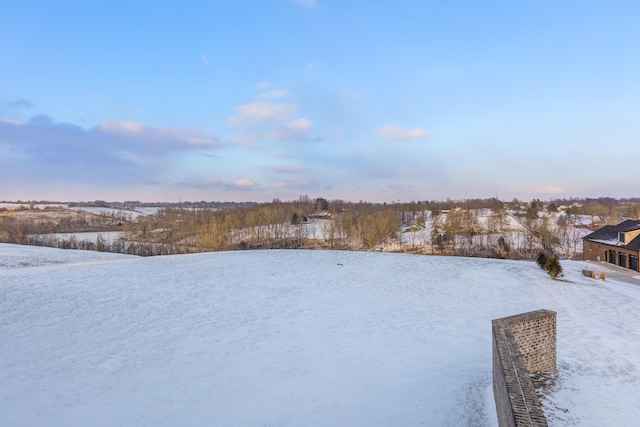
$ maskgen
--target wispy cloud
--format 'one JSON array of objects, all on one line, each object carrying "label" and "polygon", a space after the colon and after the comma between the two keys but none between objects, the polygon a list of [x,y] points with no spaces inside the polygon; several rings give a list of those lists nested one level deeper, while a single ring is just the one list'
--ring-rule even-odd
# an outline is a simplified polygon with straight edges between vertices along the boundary
[{"label": "wispy cloud", "polygon": [[308,135],[313,123],[309,120],[305,118],[297,119],[279,126],[267,133],[265,136],[268,139],[286,141],[300,140],[305,139]]},{"label": "wispy cloud", "polygon": [[234,186],[239,189],[247,189],[256,188],[257,184],[252,180],[248,178],[243,178],[235,181],[233,183]]},{"label": "wispy cloud", "polygon": [[315,182],[311,180],[307,179],[298,179],[296,180],[284,180],[274,181],[272,185],[274,188],[283,189],[294,189],[296,190],[312,188],[315,184]]},{"label": "wispy cloud", "polygon": [[276,99],[284,97],[291,95],[288,91],[284,90],[273,90],[268,92],[258,95],[258,99]]},{"label": "wispy cloud", "polygon": [[292,95],[289,91],[280,89],[275,84],[268,82],[260,82],[255,85],[256,88],[269,91],[257,95],[258,101],[237,106],[234,114],[229,120],[230,125],[240,128],[241,133],[230,139],[231,143],[250,149],[257,149],[256,141],[261,140],[284,141],[309,140],[317,140],[321,138],[310,138],[309,133],[314,123],[309,118],[295,118],[295,114],[299,108],[297,104],[277,102],[277,99]]},{"label": "wispy cloud", "polygon": [[35,105],[31,102],[25,99],[20,99],[6,103],[6,106],[13,109],[28,110],[35,108]]},{"label": "wispy cloud", "polygon": [[239,134],[229,139],[229,143],[244,148],[244,149],[255,150],[260,149],[254,144],[254,140],[259,136],[255,133],[251,131]]},{"label": "wispy cloud", "polygon": [[396,142],[397,141],[420,140],[428,138],[428,132],[420,128],[411,130],[404,130],[392,125],[388,125],[383,127],[378,131],[378,135],[390,141]]},{"label": "wispy cloud", "polygon": [[217,137],[211,136],[207,132],[181,128],[165,128],[149,126],[135,121],[108,121],[102,123],[98,126],[100,130],[108,134],[134,137],[141,141],[153,142],[157,147],[162,146],[176,148],[181,145],[199,146],[202,148],[216,148],[222,145]]},{"label": "wispy cloud", "polygon": [[209,66],[210,64],[207,54],[203,53],[200,56],[201,61],[204,65]]},{"label": "wispy cloud", "polygon": [[184,188],[189,187],[203,189],[216,189],[226,191],[251,190],[260,188],[251,178],[241,178],[230,182],[222,180],[216,177],[207,179],[197,182],[184,182],[177,185]]},{"label": "wispy cloud", "polygon": [[271,104],[263,102],[256,102],[253,103],[241,105],[236,108],[237,115],[231,117],[230,122],[233,126],[238,126],[247,120],[255,122],[280,121],[288,119],[298,107],[292,104]]},{"label": "wispy cloud", "polygon": [[[105,182],[123,184],[145,181],[154,181],[163,176],[165,168],[175,154],[217,149],[223,146],[216,137],[202,131],[177,128],[165,128],[150,126],[137,122],[105,122],[88,129],[69,123],[58,123],[47,116],[37,116],[26,122],[16,124],[0,120],[0,149],[4,146],[10,154],[10,159],[3,159],[6,164],[0,167],[0,179],[4,179],[8,173],[13,173],[17,179],[32,180],[39,176],[49,182],[72,181],[80,180],[98,185]],[[29,171],[26,175],[20,171]]]},{"label": "wispy cloud", "polygon": [[5,118],[0,117],[0,124],[3,123],[17,125],[21,125],[25,123],[23,121]]},{"label": "wispy cloud", "polygon": [[295,3],[301,4],[309,8],[310,8],[314,7],[317,3],[317,0],[290,0],[293,1]]},{"label": "wispy cloud", "polygon": [[263,81],[262,81],[255,84],[255,88],[263,90],[272,89],[277,87],[274,83]]},{"label": "wispy cloud", "polygon": [[536,193],[554,195],[565,194],[567,193],[567,189],[559,186],[549,186],[547,187],[540,187],[535,190]]},{"label": "wispy cloud", "polygon": [[304,168],[292,166],[282,165],[274,165],[269,168],[270,171],[280,174],[296,174],[304,172],[305,170]]}]

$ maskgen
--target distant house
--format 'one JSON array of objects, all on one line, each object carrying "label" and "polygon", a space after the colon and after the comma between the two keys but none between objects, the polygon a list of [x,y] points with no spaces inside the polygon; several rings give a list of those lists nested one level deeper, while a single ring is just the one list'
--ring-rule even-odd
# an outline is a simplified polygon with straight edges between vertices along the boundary
[{"label": "distant house", "polygon": [[639,271],[640,244],[640,220],[625,220],[619,224],[605,226],[583,238],[583,260],[604,261],[632,270]]}]

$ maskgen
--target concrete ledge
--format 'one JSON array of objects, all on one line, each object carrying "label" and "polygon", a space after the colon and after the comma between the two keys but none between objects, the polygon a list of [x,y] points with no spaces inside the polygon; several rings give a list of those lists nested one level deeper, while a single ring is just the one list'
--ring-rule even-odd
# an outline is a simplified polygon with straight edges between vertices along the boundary
[{"label": "concrete ledge", "polygon": [[499,425],[513,427],[519,426],[542,427],[548,425],[529,375],[534,372],[552,372],[556,370],[556,313],[548,310],[535,311],[498,319],[492,321],[493,349],[493,386]]}]

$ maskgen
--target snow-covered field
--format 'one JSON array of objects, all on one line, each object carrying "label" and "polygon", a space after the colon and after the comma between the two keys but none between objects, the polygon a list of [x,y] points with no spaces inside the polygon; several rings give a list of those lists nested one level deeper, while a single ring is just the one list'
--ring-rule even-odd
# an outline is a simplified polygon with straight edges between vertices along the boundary
[{"label": "snow-covered field", "polygon": [[[553,281],[532,262],[339,251],[242,251],[145,258],[111,254],[0,244],[0,426],[383,426],[490,426],[496,423],[491,391],[491,319],[542,308],[558,311],[558,376],[544,401],[551,425],[609,426],[636,425],[640,415],[640,287],[611,278],[604,282],[580,276],[584,262],[563,262],[567,281]],[[596,269],[612,268],[590,264]]]},{"label": "snow-covered field", "polygon": [[[75,251],[54,249],[43,247],[16,245],[0,243],[0,270],[4,273],[0,273],[1,284],[4,285],[5,282],[4,272],[11,269],[26,267],[45,266],[60,264],[83,263],[88,263],[92,264],[97,262],[114,261],[124,259],[137,259],[138,257],[123,254],[119,254],[90,251]],[[0,290],[0,295],[4,296],[4,286]],[[8,302],[4,298],[0,304]]]},{"label": "snow-covered field", "polygon": [[[18,209],[18,208],[31,206],[31,203],[0,203],[0,208],[6,208],[10,210],[14,209]],[[68,204],[60,204],[53,203],[49,204],[35,204],[32,206],[36,209],[44,209],[48,207],[51,208],[55,207],[62,208],[68,208]]]}]

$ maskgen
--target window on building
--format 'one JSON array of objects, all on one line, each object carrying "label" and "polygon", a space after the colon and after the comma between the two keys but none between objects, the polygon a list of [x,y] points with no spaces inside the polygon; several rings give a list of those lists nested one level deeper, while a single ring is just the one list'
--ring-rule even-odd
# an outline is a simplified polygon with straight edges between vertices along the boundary
[{"label": "window on building", "polygon": [[619,233],[619,239],[620,243],[625,243],[625,233]]}]

